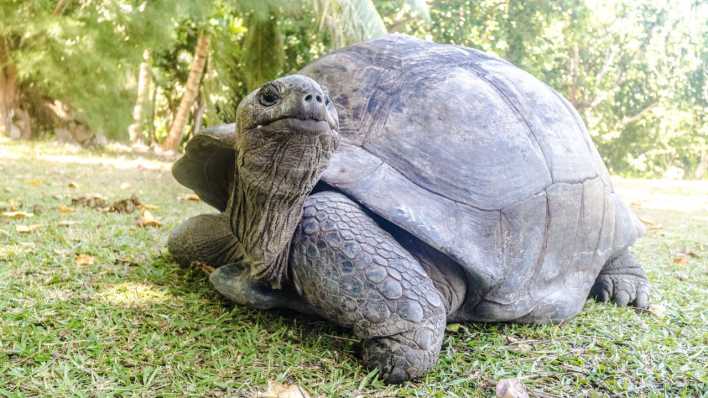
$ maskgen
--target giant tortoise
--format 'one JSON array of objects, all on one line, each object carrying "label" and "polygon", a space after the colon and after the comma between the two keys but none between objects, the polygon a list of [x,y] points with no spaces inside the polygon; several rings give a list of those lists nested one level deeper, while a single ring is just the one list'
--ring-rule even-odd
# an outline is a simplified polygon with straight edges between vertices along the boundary
[{"label": "giant tortoise", "polygon": [[573,106],[553,89],[508,62],[475,49],[432,43],[401,35],[390,35],[338,50],[305,67],[300,73],[275,80],[248,95],[239,105],[235,124],[209,129],[191,139],[182,158],[173,167],[173,176],[220,212],[192,217],[173,230],[167,246],[178,263],[206,262],[218,268],[209,277],[216,289],[234,302],[260,309],[280,307],[318,315],[350,329],[363,340],[363,361],[379,371],[384,380],[394,383],[421,376],[436,363],[447,321],[560,322],[578,314],[589,296],[623,305],[648,306],[648,284],[644,271],[627,249],[644,232],[641,224],[615,193],[607,171],[583,123]]}]

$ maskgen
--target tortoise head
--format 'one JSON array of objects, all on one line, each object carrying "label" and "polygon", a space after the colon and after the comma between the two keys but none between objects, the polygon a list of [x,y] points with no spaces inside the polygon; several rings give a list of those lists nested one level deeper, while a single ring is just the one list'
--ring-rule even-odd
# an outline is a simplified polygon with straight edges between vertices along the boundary
[{"label": "tortoise head", "polygon": [[304,201],[320,178],[336,148],[338,141],[338,118],[336,110],[325,89],[312,79],[301,75],[291,75],[267,83],[244,98],[237,109],[237,132],[235,140],[235,148],[237,152],[235,174],[238,181],[234,186],[231,210],[232,229],[242,248],[244,259],[250,266],[252,275],[258,279],[270,280],[276,287],[285,275],[289,243],[300,220]]},{"label": "tortoise head", "polygon": [[239,155],[237,163],[238,171],[246,184],[262,185],[263,189],[272,190],[267,194],[276,195],[288,195],[294,191],[301,194],[304,188],[313,187],[334,151],[338,141],[338,118],[336,110],[326,91],[317,82],[303,75],[291,75],[267,83],[244,98],[237,109],[237,122],[236,149]]}]

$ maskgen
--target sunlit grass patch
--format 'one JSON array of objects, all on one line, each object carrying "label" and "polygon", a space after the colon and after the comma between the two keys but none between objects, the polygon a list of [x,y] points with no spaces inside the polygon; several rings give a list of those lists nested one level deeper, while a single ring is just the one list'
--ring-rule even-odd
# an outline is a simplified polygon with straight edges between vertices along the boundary
[{"label": "sunlit grass patch", "polygon": [[[424,379],[400,386],[386,386],[359,363],[360,349],[352,334],[326,322],[285,311],[257,311],[228,304],[214,292],[202,272],[177,267],[163,249],[170,229],[186,217],[213,210],[202,203],[177,199],[188,193],[171,178],[168,163],[153,169],[142,168],[140,158],[61,147],[51,143],[0,145],[0,175],[9,177],[0,188],[0,205],[34,215],[28,218],[0,217],[0,396],[250,396],[265,389],[269,381],[299,384],[318,397],[444,397],[493,396],[496,380],[518,377],[536,396],[701,396],[707,393],[708,342],[708,211],[701,210],[707,193],[704,183],[615,179],[617,192],[634,207],[640,217],[655,224],[633,249],[652,282],[652,302],[663,307],[662,315],[588,301],[580,315],[560,325],[465,324],[447,333],[438,365]],[[98,193],[110,202],[136,195],[162,223],[162,227],[142,228],[136,224],[138,213],[113,213],[71,204],[71,198]],[[54,162],[44,155],[132,159],[131,167],[117,167],[112,163]],[[32,232],[17,232],[16,225],[39,224]]]},{"label": "sunlit grass patch", "polygon": [[176,300],[175,297],[161,290],[154,285],[142,283],[128,282],[125,282],[112,285],[101,291],[96,296],[97,299],[105,303],[112,305],[130,308],[144,308],[155,304],[159,304]]}]

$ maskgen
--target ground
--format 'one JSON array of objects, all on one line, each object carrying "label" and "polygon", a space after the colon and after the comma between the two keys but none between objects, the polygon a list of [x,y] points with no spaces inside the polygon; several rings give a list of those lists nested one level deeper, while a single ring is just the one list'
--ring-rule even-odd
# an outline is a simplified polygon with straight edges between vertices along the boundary
[{"label": "ground", "polygon": [[[699,396],[708,394],[706,367],[708,356],[708,182],[680,182],[615,179],[616,188],[648,226],[648,234],[633,249],[645,267],[652,285],[652,310],[645,312],[588,301],[582,314],[560,325],[450,324],[439,363],[426,378],[399,386],[386,386],[359,364],[358,346],[351,333],[323,321],[283,311],[255,311],[226,303],[210,286],[202,270],[177,268],[166,253],[165,244],[170,229],[185,218],[211,209],[184,196],[189,193],[171,178],[168,163],[109,151],[91,152],[50,142],[23,144],[0,139],[0,366],[0,396],[252,396],[270,381],[300,385],[313,396],[342,397],[432,396],[436,397],[491,396],[498,379],[519,378],[534,396]],[[98,193],[110,202],[136,195],[154,217],[145,228],[138,225],[139,212],[119,213],[71,204],[71,199]]]}]

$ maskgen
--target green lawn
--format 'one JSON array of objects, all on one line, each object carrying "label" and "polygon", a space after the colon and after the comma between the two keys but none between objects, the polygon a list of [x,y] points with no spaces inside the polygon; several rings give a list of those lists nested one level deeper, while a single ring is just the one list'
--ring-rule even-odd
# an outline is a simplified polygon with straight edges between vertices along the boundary
[{"label": "green lawn", "polygon": [[[23,144],[0,139],[0,214],[0,272],[0,396],[215,396],[252,396],[270,381],[298,384],[315,396],[341,397],[446,396],[491,396],[497,379],[520,377],[533,396],[708,396],[708,182],[616,180],[617,189],[651,227],[634,251],[645,266],[652,284],[653,313],[588,302],[582,314],[561,325],[534,326],[466,324],[447,334],[438,366],[424,379],[396,387],[386,386],[359,364],[358,345],[350,333],[319,320],[287,312],[262,312],[230,305],[211,289],[203,272],[177,268],[164,249],[169,230],[187,216],[211,210],[204,204],[183,200],[188,191],[177,185],[169,173],[169,163],[112,152],[92,152],[52,143]],[[163,224],[156,229],[136,226],[138,213],[103,212],[89,207],[71,206],[72,198],[98,193],[110,202],[136,195]],[[8,216],[14,210],[34,214],[17,220]]]}]

